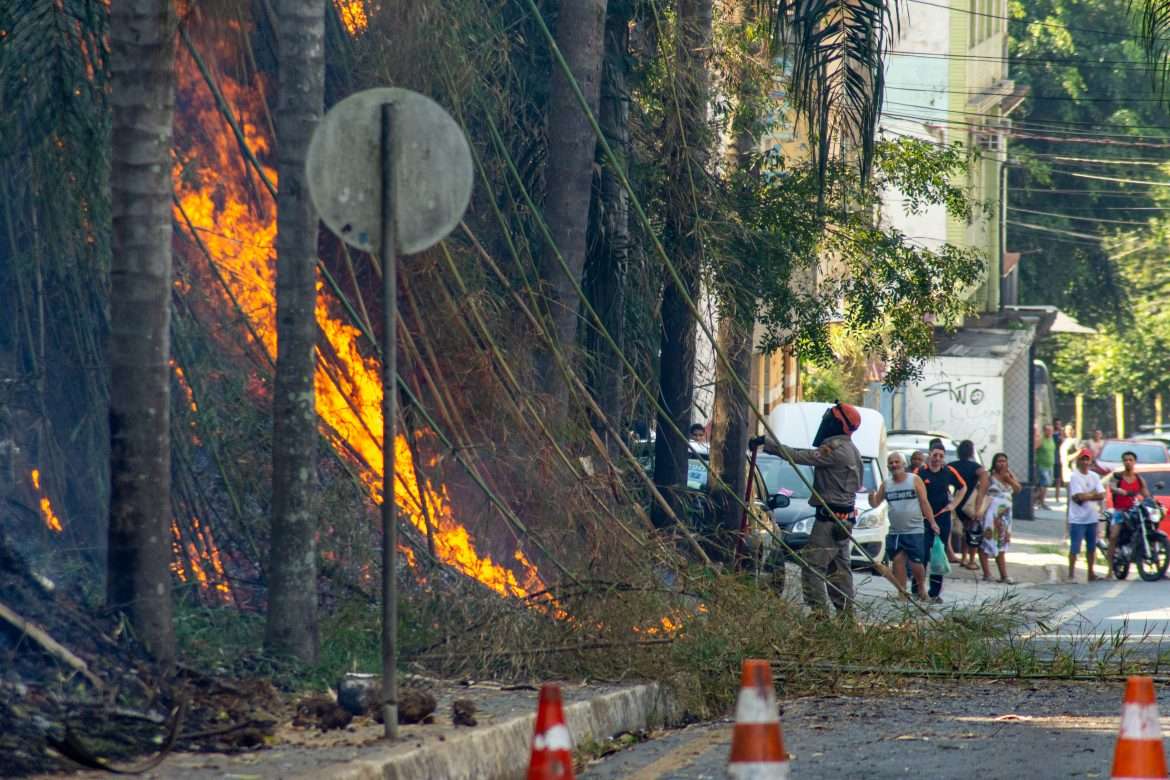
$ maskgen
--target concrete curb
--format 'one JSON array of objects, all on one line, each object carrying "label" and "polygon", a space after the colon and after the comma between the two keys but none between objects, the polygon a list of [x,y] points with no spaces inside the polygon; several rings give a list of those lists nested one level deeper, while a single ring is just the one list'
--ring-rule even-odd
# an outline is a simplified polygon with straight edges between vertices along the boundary
[{"label": "concrete curb", "polygon": [[[386,748],[371,756],[300,776],[303,780],[311,778],[334,780],[418,780],[424,778],[439,780],[509,780],[525,777],[535,717],[535,713],[469,731],[454,738],[422,744],[408,749]],[[674,697],[656,683],[635,686],[566,705],[563,712],[576,746],[591,740],[600,740],[622,732],[644,729],[676,722],[680,714]]]}]

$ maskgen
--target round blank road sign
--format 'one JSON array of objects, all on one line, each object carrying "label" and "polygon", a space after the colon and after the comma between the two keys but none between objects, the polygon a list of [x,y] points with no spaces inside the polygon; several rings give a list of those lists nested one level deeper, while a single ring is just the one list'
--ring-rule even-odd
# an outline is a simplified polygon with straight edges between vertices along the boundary
[{"label": "round blank road sign", "polygon": [[440,105],[420,94],[400,88],[374,88],[352,95],[334,106],[323,118],[311,139],[306,165],[310,196],[322,221],[345,242],[361,250],[377,253],[381,248],[381,105],[394,104],[392,136],[397,253],[414,254],[434,245],[458,225],[470,199],[474,177],[470,148],[460,127]]}]

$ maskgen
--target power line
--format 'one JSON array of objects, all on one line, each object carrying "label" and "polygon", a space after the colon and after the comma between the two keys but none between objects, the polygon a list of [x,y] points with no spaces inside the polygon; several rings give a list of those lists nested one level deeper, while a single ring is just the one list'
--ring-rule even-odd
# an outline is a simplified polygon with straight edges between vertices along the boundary
[{"label": "power line", "polygon": [[1006,21],[1012,23],[1034,25],[1071,31],[1097,34],[1122,39],[1132,39],[1132,34],[1068,25],[1057,22],[1050,22],[1033,19],[1017,19],[1012,17],[953,7],[924,0],[906,0],[911,3],[934,7],[959,13],[970,15]]},{"label": "power line", "polygon": [[[1111,102],[1124,103],[1154,103],[1163,104],[1169,102],[1164,98],[1157,97],[1143,98],[1121,98],[1107,97],[1099,98],[1077,97],[1065,95],[1041,95],[1030,92],[1027,97],[1033,100],[1106,103]],[[898,86],[887,83],[884,88],[888,91],[897,91],[976,96],[992,96],[985,90],[956,90]]]},{"label": "power line", "polygon": [[1099,243],[1103,243],[1103,237],[1091,234],[1083,233],[1028,223],[1007,219],[1006,224],[1033,230],[1095,241]]},{"label": "power line", "polygon": [[980,55],[908,51],[897,49],[888,49],[889,54],[913,58],[917,58],[1002,63],[1006,65],[1027,65],[1031,64],[1052,65],[1075,65],[1081,68],[1090,70],[1103,69],[1161,73],[1161,68],[1155,65],[1142,65],[1129,60],[1100,60],[1088,61],[1078,58],[1032,57]]},{"label": "power line", "polygon": [[[1074,137],[1064,137],[1047,134],[1066,132],[1057,130],[1049,130],[1021,131],[1013,129],[1000,131],[1009,138],[1043,140],[1058,143],[1075,143],[1094,144],[1133,148],[1170,149],[1170,143],[1163,143],[1114,140],[1115,136],[1093,136],[1081,134]],[[957,127],[974,128],[984,132],[990,130],[986,124],[934,117],[887,112],[882,115],[892,118],[918,123],[942,125]]]},{"label": "power line", "polygon": [[[1108,159],[1104,158],[1087,158],[1037,152],[1028,152],[1028,157],[1051,159],[1066,162],[1077,162],[1089,164],[1112,165],[1130,165],[1160,167],[1170,164],[1170,160],[1131,159],[1119,158]],[[1013,158],[1013,161],[1020,162],[1023,160]]]},{"label": "power line", "polygon": [[[967,116],[972,116],[998,120],[1006,118],[999,115],[981,112],[930,106],[885,99],[884,103],[895,106]],[[1054,126],[1047,126],[1056,124],[1071,125],[1075,123],[1062,121],[1058,122],[1043,120],[1038,121],[1024,120],[1012,120],[1012,127],[1033,125],[1047,132],[1064,132],[1084,134],[1085,131],[1071,130],[1063,130]],[[1167,136],[1145,134],[1135,135],[1119,133],[1093,133],[1099,137],[1107,137],[1127,139],[1162,138]],[[1101,123],[1092,123],[1086,122],[1076,124],[1092,127],[1099,127]]]},{"label": "power line", "polygon": [[1040,216],[1046,216],[1093,223],[1106,224],[1113,224],[1133,226],[1148,227],[1148,222],[1132,220],[1118,220],[1078,216],[1045,211],[1035,210],[1011,206],[1009,205],[1007,209],[1015,212]]}]

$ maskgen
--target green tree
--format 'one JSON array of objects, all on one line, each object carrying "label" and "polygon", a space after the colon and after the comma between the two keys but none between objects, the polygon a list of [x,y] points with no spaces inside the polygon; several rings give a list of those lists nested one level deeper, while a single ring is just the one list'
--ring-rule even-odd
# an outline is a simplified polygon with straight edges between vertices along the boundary
[{"label": "green tree", "polygon": [[[1112,257],[1132,262],[1128,253],[1144,239],[1118,240],[1115,236],[1118,223],[1144,224],[1158,204],[1154,200],[1158,187],[1132,182],[1168,182],[1170,175],[1158,166],[1159,154],[1141,145],[1162,143],[1170,137],[1170,117],[1149,72],[1127,0],[1102,0],[1092,3],[1066,3],[1061,0],[1012,1],[1011,37],[1012,78],[1031,87],[1029,96],[1014,116],[1019,137],[1012,139],[1011,151],[1018,164],[1009,168],[1008,248],[1021,253],[1021,303],[1055,304],[1088,324],[1125,323],[1131,301]],[[1153,12],[1160,4],[1150,1],[1144,4]]]}]

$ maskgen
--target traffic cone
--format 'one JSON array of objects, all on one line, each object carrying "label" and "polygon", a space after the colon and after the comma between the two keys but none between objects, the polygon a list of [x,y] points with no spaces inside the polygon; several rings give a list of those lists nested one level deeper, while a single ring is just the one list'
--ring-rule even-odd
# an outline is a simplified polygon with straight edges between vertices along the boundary
[{"label": "traffic cone", "polygon": [[560,688],[554,684],[544,684],[540,690],[537,716],[531,748],[530,764],[527,776],[528,780],[573,780],[572,739],[564,720]]},{"label": "traffic cone", "polygon": [[738,698],[728,773],[729,780],[785,780],[789,775],[789,767],[781,733],[771,671],[767,660],[748,659],[743,662],[741,674],[741,687]]},{"label": "traffic cone", "polygon": [[1151,678],[1132,676],[1128,678],[1122,709],[1120,732],[1116,747],[1111,776],[1112,780],[1144,780],[1148,778],[1167,778],[1167,771],[1154,686]]}]

